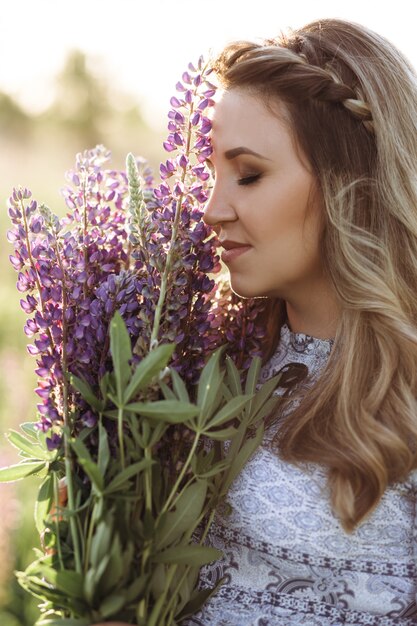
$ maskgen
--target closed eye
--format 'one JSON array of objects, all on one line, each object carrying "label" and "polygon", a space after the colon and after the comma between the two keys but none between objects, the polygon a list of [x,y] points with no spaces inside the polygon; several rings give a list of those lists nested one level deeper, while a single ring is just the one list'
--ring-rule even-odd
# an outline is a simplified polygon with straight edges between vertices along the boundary
[{"label": "closed eye", "polygon": [[261,176],[260,174],[255,174],[257,175],[253,175],[245,177],[238,179],[238,185],[249,185],[254,183],[259,180]]}]

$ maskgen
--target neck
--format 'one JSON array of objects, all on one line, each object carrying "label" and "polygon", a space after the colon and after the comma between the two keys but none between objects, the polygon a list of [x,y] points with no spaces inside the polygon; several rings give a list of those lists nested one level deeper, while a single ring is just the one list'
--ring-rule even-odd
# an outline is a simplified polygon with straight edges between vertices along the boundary
[{"label": "neck", "polygon": [[329,339],[334,338],[338,325],[340,317],[340,308],[335,298],[328,294],[325,298],[321,293],[320,297],[310,301],[306,304],[290,301],[286,300],[286,307],[288,322],[291,331],[303,333],[319,339]]}]

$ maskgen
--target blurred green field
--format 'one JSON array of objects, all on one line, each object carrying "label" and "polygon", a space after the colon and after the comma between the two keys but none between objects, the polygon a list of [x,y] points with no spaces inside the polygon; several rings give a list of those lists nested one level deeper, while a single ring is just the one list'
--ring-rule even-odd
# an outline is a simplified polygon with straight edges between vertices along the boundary
[{"label": "blurred green field", "polygon": [[[101,143],[112,151],[112,167],[123,168],[127,152],[146,157],[156,172],[163,155],[162,143],[165,121],[161,119],[161,131],[152,130],[143,121],[138,104],[125,94],[113,93],[110,85],[105,84],[87,71],[84,56],[76,52],[68,60],[57,81],[58,86],[55,101],[48,111],[37,117],[31,116],[24,111],[6,94],[0,93],[0,266],[0,467],[17,461],[17,454],[2,434],[10,428],[17,428],[20,422],[35,420],[36,405],[34,368],[36,360],[26,352],[27,339],[23,332],[25,317],[19,305],[20,295],[15,286],[17,275],[8,262],[12,249],[6,238],[9,221],[7,213],[7,199],[15,185],[28,186],[35,198],[49,205],[56,212],[62,215],[65,210],[59,189],[65,184],[64,172],[72,167],[76,153]],[[33,560],[32,548],[40,546],[34,530],[33,511],[38,482],[35,478],[16,483],[0,484],[0,626],[33,626],[37,616],[36,602],[17,585],[13,572],[22,569]]]}]

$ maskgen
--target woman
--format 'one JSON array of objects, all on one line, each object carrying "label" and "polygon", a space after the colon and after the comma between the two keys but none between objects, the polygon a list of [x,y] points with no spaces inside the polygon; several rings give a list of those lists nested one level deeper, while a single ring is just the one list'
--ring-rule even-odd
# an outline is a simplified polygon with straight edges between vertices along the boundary
[{"label": "woman", "polygon": [[408,63],[390,43],[366,28],[336,19],[312,23],[288,36],[260,44],[241,42],[228,45],[213,65],[223,88],[214,112],[212,137],[215,184],[203,219],[215,229],[224,247],[223,260],[229,266],[232,289],[243,297],[269,297],[263,381],[293,362],[309,374],[284,398],[278,414],[268,421],[265,440],[232,485],[228,497],[229,511],[219,510],[207,542],[223,550],[224,558],[201,569],[200,588],[212,588],[224,576],[224,582],[197,615],[187,621],[188,626],[403,625],[417,623],[417,526],[416,519],[417,471],[417,402],[417,80]]}]

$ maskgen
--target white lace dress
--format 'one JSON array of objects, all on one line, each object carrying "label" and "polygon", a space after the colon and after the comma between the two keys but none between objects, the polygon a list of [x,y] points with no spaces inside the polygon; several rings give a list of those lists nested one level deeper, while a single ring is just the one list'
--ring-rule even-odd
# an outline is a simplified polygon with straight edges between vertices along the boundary
[{"label": "white lace dress", "polygon": [[[202,568],[199,581],[200,588],[214,587],[217,581],[225,575],[226,580],[198,614],[187,621],[187,626],[406,626],[417,623],[417,546],[416,507],[417,481],[414,473],[407,482],[390,486],[372,515],[351,534],[345,532],[330,507],[324,469],[312,464],[304,471],[282,461],[268,448],[272,432],[268,431],[262,445],[252,457],[231,486],[227,500],[233,511],[228,517],[225,510],[219,509],[206,543],[222,550],[225,557]],[[278,349],[261,373],[261,382],[273,377],[285,364],[295,362],[307,364],[313,382],[327,361],[333,342],[293,332],[284,324]]]}]

